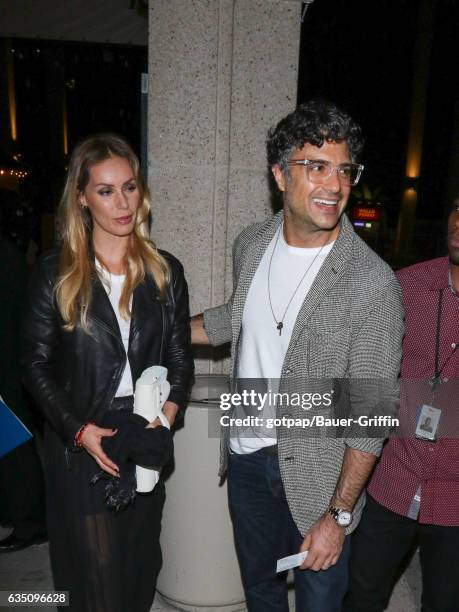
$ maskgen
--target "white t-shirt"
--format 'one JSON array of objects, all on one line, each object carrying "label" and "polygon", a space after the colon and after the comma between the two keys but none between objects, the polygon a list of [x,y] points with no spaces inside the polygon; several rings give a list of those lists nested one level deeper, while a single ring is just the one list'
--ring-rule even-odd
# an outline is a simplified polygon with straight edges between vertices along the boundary
[{"label": "white t-shirt", "polygon": [[116,316],[120,331],[122,341],[126,354],[126,364],[115,397],[123,397],[133,395],[133,388],[132,375],[127,354],[129,343],[130,323],[130,319],[127,321],[121,317],[119,309],[119,302],[125,279],[125,275],[114,275],[101,266],[100,262],[96,261],[96,266],[98,271],[102,277],[102,283],[106,291]]},{"label": "white t-shirt", "polygon": [[[330,243],[322,248],[301,248],[288,245],[283,237],[283,226],[281,226],[278,241],[276,233],[265,252],[252,281],[245,304],[242,320],[242,334],[237,374],[239,381],[243,383],[240,379],[262,379],[257,384],[255,380],[248,381],[250,387],[257,386],[257,391],[277,393],[282,367],[297,316],[315,278],[334,243]],[[233,452],[240,454],[253,452],[265,446],[274,445],[277,441],[275,428],[233,427],[230,436],[230,447]],[[249,414],[262,416],[265,424],[267,418],[275,418],[275,404],[266,403],[262,411],[251,410]],[[270,281],[269,285],[272,306],[276,320],[284,324],[280,335],[272,313],[268,293],[268,273],[270,261],[275,248],[271,264]],[[309,269],[295,293],[297,286],[308,268]],[[243,416],[241,410],[237,416]],[[291,303],[286,307],[293,295]]]}]

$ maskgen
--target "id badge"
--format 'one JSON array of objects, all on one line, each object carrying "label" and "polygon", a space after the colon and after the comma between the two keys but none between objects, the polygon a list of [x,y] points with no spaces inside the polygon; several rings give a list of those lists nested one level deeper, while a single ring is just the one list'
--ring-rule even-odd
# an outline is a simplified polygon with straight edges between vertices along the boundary
[{"label": "id badge", "polygon": [[429,405],[424,404],[418,410],[419,413],[415,432],[416,438],[432,441],[436,441],[437,432],[441,415],[441,410]]}]

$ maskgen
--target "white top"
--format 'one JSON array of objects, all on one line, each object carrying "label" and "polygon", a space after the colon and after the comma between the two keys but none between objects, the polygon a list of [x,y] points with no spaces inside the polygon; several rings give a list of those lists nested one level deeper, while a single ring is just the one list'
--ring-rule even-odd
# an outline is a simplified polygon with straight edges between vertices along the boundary
[{"label": "white top", "polygon": [[[245,304],[242,321],[242,334],[237,375],[239,379],[264,379],[256,386],[265,388],[256,392],[277,392],[283,364],[297,316],[315,278],[334,243],[330,243],[322,248],[303,248],[290,246],[285,242],[282,225],[276,246],[277,232],[265,252],[252,281]],[[236,427],[231,430],[230,449],[239,454],[249,453],[277,443],[275,428]],[[261,411],[245,407],[245,415],[262,416],[265,423],[268,418],[275,418],[275,402],[267,402]],[[281,336],[271,310],[268,292],[268,270],[274,247],[275,251],[272,258],[270,278],[270,292],[272,306],[276,320],[284,322]],[[294,295],[295,290],[309,266],[311,266]],[[250,380],[247,386],[252,388],[256,381]],[[293,299],[285,313],[286,307],[293,295]],[[243,416],[239,409],[237,416]]]},{"label": "white top", "polygon": [[119,309],[119,302],[123,286],[125,279],[125,275],[115,275],[111,273],[106,269],[96,260],[96,267],[102,278],[102,283],[106,291],[113,309],[115,313],[119,327],[122,341],[126,354],[126,363],[115,397],[123,397],[133,395],[134,391],[133,388],[132,375],[127,354],[129,344],[130,322],[130,318],[128,321],[121,317]]}]

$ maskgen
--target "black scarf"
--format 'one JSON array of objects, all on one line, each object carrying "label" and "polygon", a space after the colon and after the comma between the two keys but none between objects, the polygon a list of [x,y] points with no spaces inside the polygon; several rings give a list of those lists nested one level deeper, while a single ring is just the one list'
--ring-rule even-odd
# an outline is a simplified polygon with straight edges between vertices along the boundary
[{"label": "black scarf", "polygon": [[98,424],[100,427],[118,429],[117,433],[113,436],[107,436],[102,439],[102,448],[109,458],[118,465],[120,476],[115,477],[102,470],[91,479],[91,484],[95,485],[101,481],[106,483],[104,490],[105,503],[111,510],[118,511],[123,509],[130,503],[134,501],[136,493],[136,480],[135,469],[136,465],[148,468],[159,469],[169,461],[173,454],[173,442],[171,432],[166,427],[146,428],[148,421],[142,417],[125,410],[114,410],[106,413]]}]

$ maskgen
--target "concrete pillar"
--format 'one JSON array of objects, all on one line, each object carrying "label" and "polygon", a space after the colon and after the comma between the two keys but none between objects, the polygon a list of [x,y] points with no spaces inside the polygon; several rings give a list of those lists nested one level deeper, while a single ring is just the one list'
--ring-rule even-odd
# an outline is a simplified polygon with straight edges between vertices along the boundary
[{"label": "concrete pillar", "polygon": [[[153,238],[159,246],[176,254],[184,264],[190,288],[192,314],[199,312],[206,307],[222,303],[231,292],[231,246],[236,235],[245,225],[268,216],[272,209],[265,149],[267,130],[296,106],[301,6],[300,0],[150,0],[149,60],[149,180],[153,205]],[[198,372],[220,371],[221,366],[203,359],[197,363]]]}]

